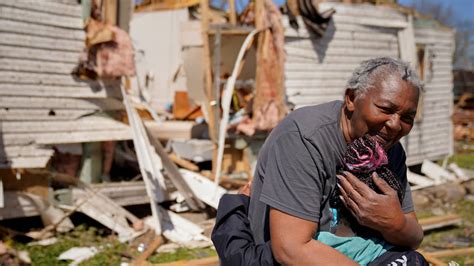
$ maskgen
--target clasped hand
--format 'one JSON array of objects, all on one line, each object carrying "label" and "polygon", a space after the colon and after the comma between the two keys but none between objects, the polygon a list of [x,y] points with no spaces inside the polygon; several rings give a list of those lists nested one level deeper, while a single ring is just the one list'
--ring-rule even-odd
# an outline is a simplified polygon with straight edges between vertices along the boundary
[{"label": "clasped hand", "polygon": [[404,215],[396,191],[392,188],[381,178],[374,172],[372,177],[376,185],[381,192],[380,194],[376,192],[352,174],[344,171],[344,175],[337,175],[339,180],[338,184],[341,194],[341,199],[346,208],[350,211],[359,224],[376,230],[382,233],[391,231],[395,232],[403,228],[405,221]]}]

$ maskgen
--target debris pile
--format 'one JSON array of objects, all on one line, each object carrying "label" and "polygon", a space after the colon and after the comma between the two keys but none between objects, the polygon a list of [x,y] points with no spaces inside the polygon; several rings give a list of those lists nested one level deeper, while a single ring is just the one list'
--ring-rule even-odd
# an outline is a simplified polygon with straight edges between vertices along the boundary
[{"label": "debris pile", "polygon": [[[457,257],[474,256],[474,248],[472,244],[474,240],[473,222],[472,218],[464,220],[465,214],[473,211],[469,209],[465,210],[461,209],[458,205],[464,201],[471,202],[471,206],[474,199],[474,171],[461,168],[454,163],[451,163],[445,168],[426,160],[421,167],[421,170],[424,175],[419,175],[409,172],[408,176],[410,183],[414,183],[419,185],[413,186],[413,199],[417,213],[419,217],[419,222],[425,233],[425,239],[419,251],[423,254],[432,265],[447,265],[441,260],[446,260],[452,257]],[[453,229],[455,233],[450,233]],[[460,214],[464,211],[464,215]]]},{"label": "debris pile", "polygon": [[459,99],[457,103],[454,108],[454,111],[452,116],[454,127],[454,136],[455,140],[462,141],[474,141],[474,93],[464,93]]}]

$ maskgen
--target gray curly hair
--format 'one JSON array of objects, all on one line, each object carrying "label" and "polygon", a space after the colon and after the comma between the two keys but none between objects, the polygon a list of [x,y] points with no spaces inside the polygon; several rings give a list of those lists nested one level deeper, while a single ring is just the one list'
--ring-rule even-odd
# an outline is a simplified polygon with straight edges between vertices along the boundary
[{"label": "gray curly hair", "polygon": [[378,58],[370,59],[362,62],[359,67],[355,70],[347,83],[346,88],[354,90],[357,96],[364,93],[369,89],[374,87],[379,76],[386,76],[397,75],[415,88],[417,88],[420,93],[423,91],[423,85],[415,72],[410,67],[408,63],[398,59],[387,57],[380,57]]}]

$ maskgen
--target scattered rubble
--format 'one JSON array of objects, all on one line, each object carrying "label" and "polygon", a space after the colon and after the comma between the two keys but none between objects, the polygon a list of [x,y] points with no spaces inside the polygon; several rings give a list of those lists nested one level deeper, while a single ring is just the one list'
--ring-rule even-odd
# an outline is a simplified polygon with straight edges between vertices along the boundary
[{"label": "scattered rubble", "polygon": [[[0,17],[8,22],[5,41],[0,44],[2,54],[14,54],[2,60],[2,77],[0,109],[0,168],[0,193],[0,220],[39,216],[44,226],[23,232],[0,228],[6,239],[22,236],[30,241],[29,246],[44,247],[58,244],[60,237],[76,228],[71,218],[79,212],[94,220],[112,232],[111,237],[134,250],[119,254],[129,265],[144,265],[153,254],[181,248],[203,248],[212,246],[209,236],[215,211],[222,195],[247,183],[252,177],[258,152],[266,136],[291,108],[286,96],[298,100],[300,106],[314,101],[306,95],[321,94],[326,102],[329,89],[333,93],[350,67],[340,60],[358,61],[365,50],[356,50],[356,55],[335,56],[328,65],[320,65],[336,31],[331,17],[340,6],[328,6],[319,21],[312,16],[319,11],[310,3],[289,7],[302,16],[300,24],[310,27],[298,31],[298,20],[293,17],[290,33],[286,35],[287,24],[276,5],[267,0],[249,4],[238,19],[233,0],[228,14],[209,8],[208,1],[144,1],[134,8],[131,1],[86,1],[81,5],[75,0],[47,2],[31,5],[30,1],[4,0],[0,5],[6,11]],[[408,172],[417,210],[431,209],[438,216],[419,220],[426,232],[464,224],[459,214],[447,212],[443,207],[474,195],[473,173],[452,163],[444,167],[425,159],[419,173]],[[180,46],[169,40],[169,50],[148,47],[130,38],[129,23],[133,9],[137,12],[171,10],[180,25]],[[355,38],[367,39],[367,28],[385,28],[374,36],[390,41],[388,47],[397,47],[398,40],[403,44],[408,29],[406,16],[383,11],[397,19],[368,18],[362,26],[350,21],[366,11],[355,6],[341,5],[340,28],[335,43],[343,44],[346,39],[343,27],[350,27]],[[474,140],[472,95],[466,94],[459,99],[453,115],[456,139]],[[86,244],[65,250],[57,260],[72,260],[72,266],[99,254],[111,246]],[[0,264],[31,265],[29,255],[0,241]],[[155,51],[170,52],[169,73],[154,73]],[[435,264],[440,257],[473,253],[470,246],[449,251],[425,251]],[[131,209],[144,204],[150,204],[151,216],[138,218]],[[154,100],[159,93],[168,93],[172,101],[164,108]],[[219,263],[216,257],[187,262],[193,265],[211,265]],[[326,91],[309,93],[307,88],[330,83]],[[325,78],[304,80],[305,74],[300,68]],[[198,221],[186,218],[189,213],[201,213],[205,218]],[[295,95],[286,95],[285,87],[300,88]],[[165,92],[152,90],[158,82],[170,90]],[[401,47],[402,57],[409,58],[406,48]],[[287,86],[283,79],[286,75],[292,77]],[[409,45],[415,44],[412,31]],[[427,56],[422,62],[433,64]],[[336,70],[330,75],[321,71]],[[182,22],[180,16],[191,19]],[[293,40],[287,45],[286,36]]]}]

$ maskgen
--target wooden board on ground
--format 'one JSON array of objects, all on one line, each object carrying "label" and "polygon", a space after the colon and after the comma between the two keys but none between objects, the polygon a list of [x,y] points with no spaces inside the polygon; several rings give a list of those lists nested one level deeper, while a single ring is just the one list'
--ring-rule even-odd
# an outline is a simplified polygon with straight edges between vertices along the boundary
[{"label": "wooden board on ground", "polygon": [[211,257],[204,258],[189,260],[183,260],[167,263],[154,264],[154,265],[165,266],[215,266],[219,265],[219,259],[216,255]]},{"label": "wooden board on ground", "polygon": [[453,181],[457,180],[455,176],[444,169],[440,166],[428,160],[424,160],[422,165],[421,172],[434,180],[438,183],[441,183],[446,180]]},{"label": "wooden board on ground", "polygon": [[462,222],[462,218],[459,215],[455,214],[449,214],[447,215],[439,216],[420,219],[419,222],[425,232],[426,231],[436,229],[448,226],[458,225]]},{"label": "wooden board on ground", "polygon": [[448,250],[444,250],[440,251],[426,253],[433,257],[438,258],[446,257],[459,256],[463,256],[474,255],[474,247],[468,247],[470,248],[465,248]]}]

